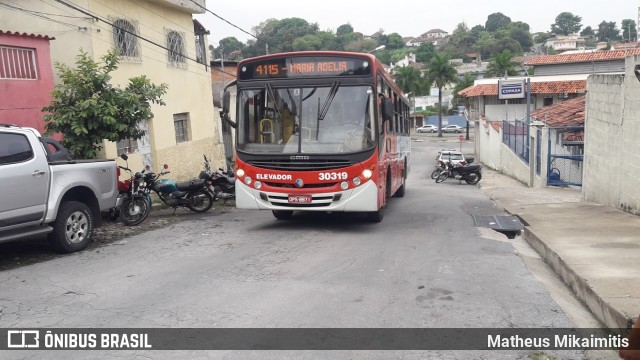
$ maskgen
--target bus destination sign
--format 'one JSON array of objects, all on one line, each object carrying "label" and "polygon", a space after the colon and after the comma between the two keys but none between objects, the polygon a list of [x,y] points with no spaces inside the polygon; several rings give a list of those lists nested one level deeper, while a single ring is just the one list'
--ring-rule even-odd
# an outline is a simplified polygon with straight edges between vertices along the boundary
[{"label": "bus destination sign", "polygon": [[286,58],[279,58],[243,64],[239,70],[239,76],[240,80],[279,78],[300,78],[309,77],[338,76],[371,75],[371,67],[368,61],[363,59],[358,59],[334,57],[288,57]]}]

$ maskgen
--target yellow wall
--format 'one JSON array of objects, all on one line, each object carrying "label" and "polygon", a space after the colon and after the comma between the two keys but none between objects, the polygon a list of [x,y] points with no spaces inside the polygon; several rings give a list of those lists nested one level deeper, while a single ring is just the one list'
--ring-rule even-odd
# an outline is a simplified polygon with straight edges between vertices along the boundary
[{"label": "yellow wall", "polygon": [[[151,137],[151,146],[155,169],[159,169],[164,162],[172,163],[172,175],[187,177],[200,170],[201,166],[190,159],[196,155],[199,163],[203,152],[214,157],[214,163],[224,164],[223,148],[218,113],[214,111],[209,67],[187,59],[185,68],[168,65],[168,51],[138,38],[141,57],[139,62],[121,61],[116,71],[112,73],[112,83],[125,87],[131,77],[145,75],[155,84],[168,83],[168,92],[163,98],[167,106],[152,105],[153,119],[149,122]],[[74,67],[77,54],[81,48],[97,60],[114,46],[112,26],[104,22],[80,18],[65,18],[64,22],[75,26],[69,26],[31,16],[23,12],[3,9],[0,13],[1,30],[43,34],[57,37],[51,43],[52,60]],[[167,31],[172,30],[182,33],[187,57],[196,59],[192,14],[165,1],[121,0],[66,0],[70,3],[87,10],[98,17],[111,22],[122,17],[137,25],[141,36],[165,47]],[[19,6],[27,9],[69,16],[84,17],[81,13],[53,0],[20,0]],[[191,141],[176,145],[173,114],[189,112]],[[105,143],[103,157],[117,158],[115,143]],[[136,170],[135,165],[139,156],[134,154],[130,161],[131,168]],[[178,164],[193,164],[192,168]],[[189,153],[197,150],[197,154]]]}]

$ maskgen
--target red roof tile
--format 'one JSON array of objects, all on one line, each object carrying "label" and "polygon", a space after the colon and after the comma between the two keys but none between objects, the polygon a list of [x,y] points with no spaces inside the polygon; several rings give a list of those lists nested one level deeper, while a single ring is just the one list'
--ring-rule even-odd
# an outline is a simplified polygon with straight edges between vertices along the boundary
[{"label": "red roof tile", "polygon": [[583,125],[585,121],[585,116],[586,96],[582,96],[577,98],[566,100],[560,103],[544,107],[536,110],[531,113],[531,117],[543,122],[552,127]]},{"label": "red roof tile", "polygon": [[623,59],[628,56],[636,55],[640,55],[640,49],[633,49],[631,50],[619,50],[601,51],[589,52],[574,54],[544,55],[537,56],[526,61],[523,65],[541,65],[565,63],[600,61]]},{"label": "red roof tile", "polygon": [[51,37],[47,35],[36,34],[32,33],[31,34],[24,32],[23,33],[17,32],[8,31],[0,30],[0,35],[4,34],[9,35],[23,36],[28,37],[41,38],[47,40],[55,40],[55,37]]},{"label": "red roof tile", "polygon": [[502,127],[502,123],[500,122],[491,122],[491,125],[494,130],[498,132],[499,132],[501,127]]},{"label": "red roof tile", "polygon": [[[586,80],[573,80],[569,81],[560,81],[538,82],[531,82],[531,93],[534,94],[570,93],[581,93],[586,92]],[[498,84],[481,84],[479,85],[472,86],[458,92],[458,94],[468,97],[472,97],[493,95],[498,96]]]}]

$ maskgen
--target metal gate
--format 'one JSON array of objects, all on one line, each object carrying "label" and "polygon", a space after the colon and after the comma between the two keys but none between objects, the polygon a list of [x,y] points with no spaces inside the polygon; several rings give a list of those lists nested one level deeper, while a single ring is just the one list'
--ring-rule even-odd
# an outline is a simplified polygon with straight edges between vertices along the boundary
[{"label": "metal gate", "polygon": [[584,142],[584,126],[574,126],[572,127],[557,127],[548,129],[548,150],[547,173],[547,184],[554,186],[582,186],[583,166]]}]

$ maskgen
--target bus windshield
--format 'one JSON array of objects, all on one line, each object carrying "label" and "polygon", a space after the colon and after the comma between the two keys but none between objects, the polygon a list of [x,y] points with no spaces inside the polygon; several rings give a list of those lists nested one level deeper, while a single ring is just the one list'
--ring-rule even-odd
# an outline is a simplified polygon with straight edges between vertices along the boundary
[{"label": "bus windshield", "polygon": [[370,149],[375,146],[374,102],[373,91],[369,86],[343,86],[338,81],[322,86],[294,87],[272,87],[269,83],[263,87],[240,90],[238,94],[239,108],[237,134],[238,138],[237,145],[238,150],[253,153],[278,154],[324,154],[358,152]]}]

